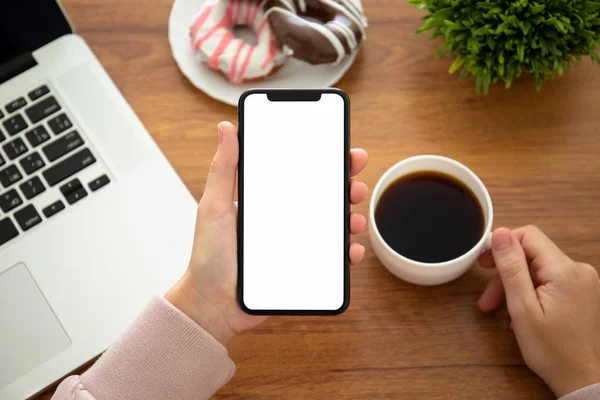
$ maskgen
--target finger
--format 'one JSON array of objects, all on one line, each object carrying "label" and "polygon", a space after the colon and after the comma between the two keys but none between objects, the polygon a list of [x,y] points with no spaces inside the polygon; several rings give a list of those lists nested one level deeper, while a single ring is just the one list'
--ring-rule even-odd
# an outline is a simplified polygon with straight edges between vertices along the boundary
[{"label": "finger", "polygon": [[238,140],[236,128],[230,122],[221,122],[218,126],[219,145],[211,165],[204,192],[203,199],[230,207],[234,197],[236,181],[236,173],[238,161]]},{"label": "finger", "polygon": [[[566,264],[570,264],[569,259],[551,239],[537,227],[532,225],[528,225],[514,230],[515,234],[522,246],[526,256],[532,267],[532,274],[539,275],[544,275],[541,277],[551,279],[563,270]],[[541,284],[546,283],[543,278]]]},{"label": "finger", "polygon": [[351,179],[350,186],[350,200],[352,204],[358,204],[364,201],[367,195],[368,191],[368,187],[364,182]]},{"label": "finger", "polygon": [[366,224],[366,219],[362,214],[356,213],[351,213],[350,218],[350,233],[353,234],[358,234],[364,231]]},{"label": "finger", "polygon": [[496,268],[493,256],[492,250],[490,249],[481,254],[478,260],[479,265],[484,268]]},{"label": "finger", "polygon": [[361,262],[364,256],[365,252],[365,247],[358,243],[352,243],[350,246],[349,252],[350,264],[353,265],[357,264]]},{"label": "finger", "polygon": [[513,318],[518,318],[531,313],[541,312],[541,307],[538,300],[530,273],[525,254],[516,235],[506,228],[499,228],[493,233],[492,240],[492,248],[494,260],[504,287],[509,312]]},{"label": "finger", "polygon": [[350,154],[350,176],[354,176],[360,173],[366,166],[368,162],[368,153],[363,149],[351,149]]},{"label": "finger", "polygon": [[483,312],[487,312],[492,311],[498,308],[502,303],[504,299],[504,288],[500,276],[496,273],[490,280],[484,291],[480,297],[477,303],[478,308]]}]

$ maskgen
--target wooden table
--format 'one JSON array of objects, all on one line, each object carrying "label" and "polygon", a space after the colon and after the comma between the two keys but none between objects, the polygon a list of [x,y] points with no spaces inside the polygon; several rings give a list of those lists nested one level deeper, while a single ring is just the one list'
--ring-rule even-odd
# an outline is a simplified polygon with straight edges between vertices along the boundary
[{"label": "wooden table", "polygon": [[[430,153],[452,157],[471,167],[487,185],[495,206],[495,226],[539,225],[573,258],[600,266],[600,90],[600,68],[587,59],[562,78],[545,84],[541,93],[536,93],[532,80],[518,81],[509,91],[494,86],[488,96],[475,95],[474,84],[447,73],[451,60],[432,58],[439,43],[415,34],[422,13],[400,0],[368,0],[364,6],[370,21],[369,36],[352,69],[338,85],[350,95],[352,103],[352,145],[370,151],[370,167],[360,176],[372,188],[381,174],[395,162],[412,155]],[[373,254],[366,233],[355,238],[368,249],[363,264],[353,268],[351,306],[342,316],[329,318],[285,317],[273,318],[257,328],[234,338],[228,349],[239,370],[231,382],[217,393],[217,399],[335,399],[339,398],[442,399],[549,399],[553,395],[523,363],[505,310],[485,316],[474,307],[490,273],[475,268],[453,283],[428,289],[399,281],[384,269]],[[172,59],[167,38],[167,23],[172,0],[127,0],[63,0],[64,5],[79,33],[84,37],[196,198],[201,198],[209,165],[217,144],[216,125],[220,120],[236,121],[236,109],[211,99],[187,82]],[[367,201],[354,209],[366,214]],[[52,390],[38,398],[49,399]]]}]

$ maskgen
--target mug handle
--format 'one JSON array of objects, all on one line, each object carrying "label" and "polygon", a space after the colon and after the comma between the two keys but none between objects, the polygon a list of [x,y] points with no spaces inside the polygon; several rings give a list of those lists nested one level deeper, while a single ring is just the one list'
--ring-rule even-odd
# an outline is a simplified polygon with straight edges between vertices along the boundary
[{"label": "mug handle", "polygon": [[492,248],[492,233],[490,230],[486,236],[485,243],[481,252],[482,253]]}]

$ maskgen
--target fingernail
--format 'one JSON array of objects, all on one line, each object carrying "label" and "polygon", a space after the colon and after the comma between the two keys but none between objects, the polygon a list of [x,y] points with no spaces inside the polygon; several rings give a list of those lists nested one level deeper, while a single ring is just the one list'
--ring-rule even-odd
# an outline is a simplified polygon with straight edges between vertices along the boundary
[{"label": "fingernail", "polygon": [[222,124],[218,124],[218,137],[219,143],[220,145],[223,141],[223,129],[221,125]]},{"label": "fingernail", "polygon": [[510,233],[505,231],[499,231],[501,232],[496,232],[493,234],[492,241],[492,245],[495,250],[504,250],[511,246],[511,240]]}]

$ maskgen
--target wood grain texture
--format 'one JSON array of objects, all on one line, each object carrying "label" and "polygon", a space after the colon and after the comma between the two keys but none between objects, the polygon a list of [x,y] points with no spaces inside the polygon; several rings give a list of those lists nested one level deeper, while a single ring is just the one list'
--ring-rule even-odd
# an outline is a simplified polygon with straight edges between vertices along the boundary
[{"label": "wood grain texture", "polygon": [[[544,84],[542,93],[536,93],[532,79],[520,80],[509,90],[494,86],[488,96],[475,95],[472,81],[462,81],[447,73],[451,60],[432,58],[439,44],[414,33],[420,25],[421,12],[399,0],[367,0],[364,7],[370,20],[369,35],[352,69],[338,85],[350,95],[352,104],[352,145],[370,151],[370,165],[360,177],[372,188],[385,170],[399,160],[417,154],[440,154],[459,160],[473,169],[488,187],[495,207],[495,225],[514,227],[530,223],[539,224],[572,258],[600,266],[600,111],[600,90],[600,68],[587,60],[561,78]],[[352,305],[343,316],[328,318],[272,318],[258,328],[234,338],[228,349],[239,370],[231,382],[217,393],[216,399],[388,398],[393,399],[549,399],[553,396],[543,383],[524,366],[505,310],[484,316],[474,305],[490,274],[475,268],[456,281],[439,287],[423,288],[404,283],[385,271],[372,252],[365,233],[355,239],[368,248],[364,263],[352,269]],[[179,72],[170,54],[166,28],[172,0],[127,0],[63,0],[64,5],[80,35],[84,37],[196,198],[200,199],[216,144],[216,124],[222,120],[236,121],[236,108],[223,105],[196,90]],[[366,214],[367,201],[354,209]],[[50,399],[52,389],[38,399]]]}]

